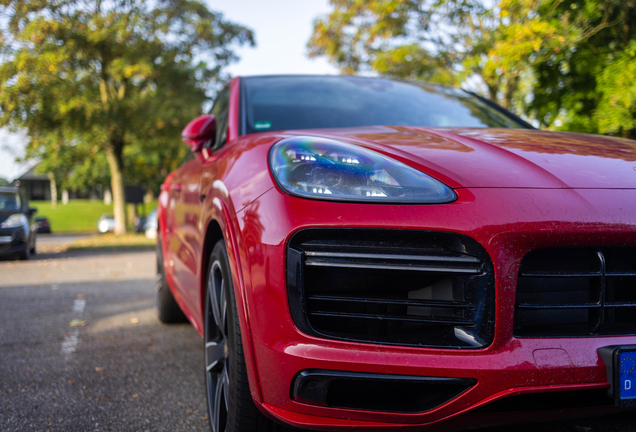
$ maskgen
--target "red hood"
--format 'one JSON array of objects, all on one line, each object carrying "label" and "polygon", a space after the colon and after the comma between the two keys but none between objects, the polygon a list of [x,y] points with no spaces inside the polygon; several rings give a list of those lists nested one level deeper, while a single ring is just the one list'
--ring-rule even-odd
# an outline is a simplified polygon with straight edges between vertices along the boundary
[{"label": "red hood", "polygon": [[603,188],[626,189],[636,188],[636,141],[611,137],[581,134],[514,129],[393,127],[378,126],[372,127],[314,131],[312,134],[342,139],[375,149],[405,161],[445,182],[452,187],[564,188]]}]

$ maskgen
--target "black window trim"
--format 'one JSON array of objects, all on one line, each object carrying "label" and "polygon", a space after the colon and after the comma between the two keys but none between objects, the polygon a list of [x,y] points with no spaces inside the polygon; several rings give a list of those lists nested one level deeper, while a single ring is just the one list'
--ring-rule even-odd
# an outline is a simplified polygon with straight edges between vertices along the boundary
[{"label": "black window trim", "polygon": [[221,89],[217,94],[212,106],[208,112],[208,114],[212,114],[221,94],[227,90],[230,94],[228,96],[228,103],[227,114],[224,122],[220,123],[218,118],[215,117],[217,129],[215,140],[213,145],[209,145],[207,142],[204,147],[209,148],[213,152],[217,151],[224,146],[227,142],[227,133],[226,136],[226,140],[223,144],[219,145],[216,141],[219,137],[218,132],[220,127],[228,127],[229,123],[229,115],[231,99],[231,80],[227,81]]}]

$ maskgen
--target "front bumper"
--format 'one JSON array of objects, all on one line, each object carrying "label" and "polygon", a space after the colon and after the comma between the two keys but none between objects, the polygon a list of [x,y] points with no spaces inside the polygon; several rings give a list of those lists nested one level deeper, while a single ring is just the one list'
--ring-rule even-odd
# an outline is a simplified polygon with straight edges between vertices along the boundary
[{"label": "front bumper", "polygon": [[6,256],[15,254],[24,251],[27,243],[27,239],[23,228],[19,227],[20,228],[4,228],[0,229],[0,256]]},{"label": "front bumper", "polygon": [[[636,190],[599,190],[457,189],[459,199],[453,204],[407,206],[330,203],[293,198],[273,189],[237,214],[241,268],[254,353],[255,373],[259,382],[251,382],[252,393],[260,408],[272,417],[291,425],[318,429],[419,427],[423,425],[455,427],[462,417],[472,415],[479,424],[486,424],[494,417],[474,411],[499,399],[521,393],[545,392],[608,388],[605,365],[596,351],[603,346],[636,344],[636,336],[565,338],[514,338],[512,329],[517,275],[522,257],[531,250],[543,247],[568,246],[636,245]],[[299,331],[292,321],[287,300],[285,270],[286,244],[294,232],[309,227],[343,227],[428,230],[461,233],[477,241],[489,254],[494,265],[496,303],[494,340],[488,348],[464,350],[394,346],[332,340],[307,335]],[[311,369],[415,376],[475,379],[477,384],[448,402],[428,411],[416,413],[397,413],[324,407],[293,401],[291,387],[296,374]],[[612,405],[585,409],[586,413],[613,409]],[[571,411],[563,410],[558,415],[567,415]]]}]

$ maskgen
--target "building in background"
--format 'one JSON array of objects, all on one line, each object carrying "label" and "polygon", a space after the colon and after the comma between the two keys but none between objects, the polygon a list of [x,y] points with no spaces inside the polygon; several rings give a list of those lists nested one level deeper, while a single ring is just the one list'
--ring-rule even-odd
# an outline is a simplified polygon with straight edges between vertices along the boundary
[{"label": "building in background", "polygon": [[67,203],[69,199],[81,199],[102,200],[109,205],[112,199],[109,189],[104,190],[101,184],[93,185],[88,191],[74,190],[57,190],[55,183],[50,177],[44,174],[38,174],[35,172],[37,164],[12,181],[11,186],[20,187],[29,201],[37,201],[46,200],[57,201],[59,192],[62,204]]},{"label": "building in background", "polygon": [[29,201],[42,200],[51,200],[51,182],[48,176],[34,173],[37,166],[35,165],[13,181],[11,185],[20,187]]}]

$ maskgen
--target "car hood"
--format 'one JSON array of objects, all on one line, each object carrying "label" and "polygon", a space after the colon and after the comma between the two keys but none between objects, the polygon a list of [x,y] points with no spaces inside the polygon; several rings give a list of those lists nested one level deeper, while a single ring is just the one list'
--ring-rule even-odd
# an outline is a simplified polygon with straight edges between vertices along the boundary
[{"label": "car hood", "polygon": [[372,127],[316,131],[318,135],[334,138],[339,138],[388,154],[438,178],[452,187],[465,187],[552,188],[600,188],[629,189],[636,188],[636,141],[603,136],[522,129],[392,127],[378,126]]}]

